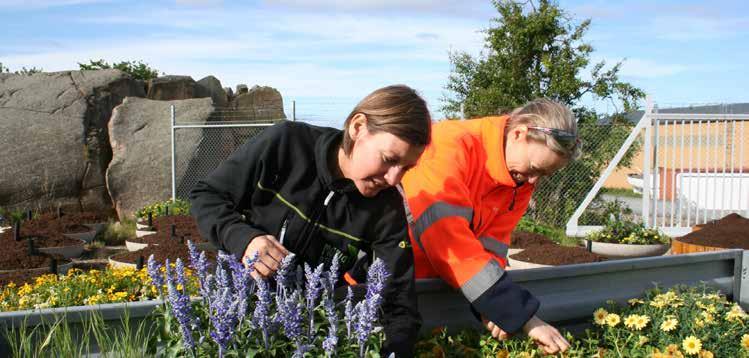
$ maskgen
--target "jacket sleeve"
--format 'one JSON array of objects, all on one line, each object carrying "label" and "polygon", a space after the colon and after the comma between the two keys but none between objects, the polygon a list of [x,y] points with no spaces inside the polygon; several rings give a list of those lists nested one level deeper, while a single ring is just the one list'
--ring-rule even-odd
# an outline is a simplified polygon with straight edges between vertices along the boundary
[{"label": "jacket sleeve", "polygon": [[384,357],[394,352],[396,357],[413,357],[413,350],[421,324],[421,318],[417,308],[413,262],[413,253],[409,243],[405,213],[400,195],[395,194],[396,198],[392,208],[387,209],[380,221],[378,238],[373,241],[372,246],[374,257],[382,259],[385,263],[390,275],[384,290],[382,310],[383,310],[383,322],[386,338],[383,348]]},{"label": "jacket sleeve", "polygon": [[[537,311],[539,303],[528,291],[512,282],[504,271],[504,259],[488,251],[486,246],[488,237],[477,237],[472,228],[475,207],[467,183],[475,173],[469,173],[467,168],[471,149],[463,145],[452,148],[443,148],[421,162],[411,175],[407,175],[403,183],[415,221],[411,233],[412,240],[425,255],[438,275],[450,285],[460,290],[476,311],[509,333],[517,332]],[[509,243],[509,231],[503,237],[506,250]]]},{"label": "jacket sleeve", "polygon": [[282,125],[276,125],[268,128],[242,145],[216,168],[213,172],[196,184],[190,192],[191,212],[197,222],[201,234],[208,238],[220,248],[241,259],[247,246],[253,238],[267,233],[260,229],[251,225],[252,218],[243,219],[241,210],[248,208],[253,191],[257,189],[256,184],[268,164],[273,165],[274,158],[271,157],[277,149],[277,139],[283,130]]}]

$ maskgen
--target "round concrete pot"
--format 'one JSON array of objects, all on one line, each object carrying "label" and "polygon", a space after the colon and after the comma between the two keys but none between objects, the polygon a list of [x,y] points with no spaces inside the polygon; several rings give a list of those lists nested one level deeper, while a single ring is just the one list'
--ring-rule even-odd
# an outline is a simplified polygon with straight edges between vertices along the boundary
[{"label": "round concrete pot", "polygon": [[[591,251],[593,253],[609,257],[638,257],[659,256],[664,254],[670,249],[670,244],[637,245],[633,244],[621,244],[597,242],[594,241],[590,243]],[[585,247],[588,247],[588,240],[584,240]]]},{"label": "round concrete pot", "polygon": [[92,241],[95,237],[97,233],[97,231],[92,229],[92,230],[86,232],[76,233],[63,233],[63,235],[69,238],[78,239],[82,240],[87,243]]},{"label": "round concrete pot", "polygon": [[136,228],[139,230],[144,230],[149,228],[150,227],[146,224],[146,220],[140,218],[136,220]]},{"label": "round concrete pot", "polygon": [[129,241],[126,240],[125,243],[126,248],[131,252],[141,250],[149,246],[149,244],[145,243],[141,243]]},{"label": "round concrete pot", "polygon": [[55,247],[46,247],[38,248],[39,251],[44,253],[51,254],[58,254],[68,259],[72,258],[76,258],[80,257],[84,250],[85,241],[81,240],[81,242],[77,244],[65,246]]}]

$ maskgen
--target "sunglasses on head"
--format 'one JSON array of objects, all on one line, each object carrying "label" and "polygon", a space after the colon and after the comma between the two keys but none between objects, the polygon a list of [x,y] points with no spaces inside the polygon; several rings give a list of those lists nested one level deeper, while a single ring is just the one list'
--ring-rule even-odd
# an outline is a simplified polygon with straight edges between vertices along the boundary
[{"label": "sunglasses on head", "polygon": [[554,128],[538,127],[530,126],[527,128],[539,131],[552,136],[561,146],[568,150],[573,151],[580,145],[580,141],[575,134],[562,130]]}]

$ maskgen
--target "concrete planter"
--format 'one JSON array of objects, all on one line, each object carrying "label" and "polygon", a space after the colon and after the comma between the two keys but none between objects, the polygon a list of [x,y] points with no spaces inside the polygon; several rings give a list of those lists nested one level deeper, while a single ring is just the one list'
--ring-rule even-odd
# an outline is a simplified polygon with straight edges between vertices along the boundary
[{"label": "concrete planter", "polygon": [[145,230],[149,228],[150,227],[146,224],[146,220],[140,218],[136,220],[136,229],[141,230]]},{"label": "concrete planter", "polygon": [[145,243],[141,243],[129,241],[125,240],[125,245],[128,251],[132,252],[136,251],[141,250],[149,246],[149,244]]},{"label": "concrete planter", "polygon": [[113,268],[131,268],[136,269],[137,265],[129,263],[118,261],[114,259],[113,260],[111,255],[108,259],[108,261],[109,265]]},{"label": "concrete planter", "polygon": [[136,236],[137,238],[141,238],[148,235],[156,234],[156,231],[140,230],[136,230]]},{"label": "concrete planter", "polygon": [[[659,256],[664,254],[670,249],[670,244],[638,245],[628,244],[605,243],[592,241],[590,244],[591,252],[600,255],[610,257],[640,257]],[[587,248],[589,244],[589,240],[584,240],[585,245]]]},{"label": "concrete planter", "polygon": [[509,268],[513,270],[528,269],[546,267],[554,267],[550,265],[540,264],[539,264],[523,261],[516,260],[508,257],[508,260]]},{"label": "concrete planter", "polygon": [[97,231],[92,229],[92,230],[86,232],[78,233],[63,233],[63,235],[69,238],[78,239],[79,239],[87,243],[92,241],[95,237],[97,233]]},{"label": "concrete planter", "polygon": [[39,251],[44,253],[51,254],[58,254],[68,259],[73,258],[77,258],[81,256],[84,250],[85,241],[81,240],[79,244],[57,247],[46,247],[38,248]]}]

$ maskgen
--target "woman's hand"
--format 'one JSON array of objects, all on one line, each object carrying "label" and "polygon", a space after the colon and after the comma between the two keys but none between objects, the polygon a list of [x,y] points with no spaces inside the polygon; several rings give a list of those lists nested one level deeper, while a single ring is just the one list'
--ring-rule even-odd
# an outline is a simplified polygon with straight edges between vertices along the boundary
[{"label": "woman's hand", "polygon": [[569,342],[564,338],[556,328],[541,320],[536,316],[534,315],[523,327],[524,332],[536,342],[543,350],[546,354],[554,354],[566,351],[570,346]]},{"label": "woman's hand", "polygon": [[507,339],[511,336],[503,330],[501,328],[491,321],[489,321],[485,318],[482,317],[482,321],[484,325],[491,333],[492,337],[493,337],[498,340],[502,341]]},{"label": "woman's hand", "polygon": [[266,278],[272,275],[280,266],[282,260],[290,252],[279,243],[273,235],[261,235],[252,239],[245,250],[242,260],[242,263],[251,258],[257,253],[257,258],[254,264],[254,270],[251,275],[255,278],[261,277]]}]

